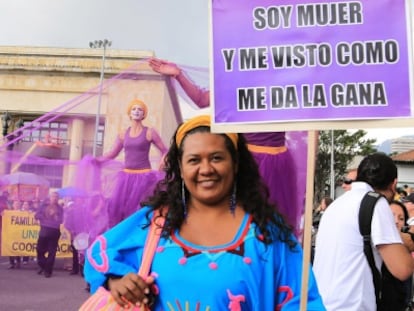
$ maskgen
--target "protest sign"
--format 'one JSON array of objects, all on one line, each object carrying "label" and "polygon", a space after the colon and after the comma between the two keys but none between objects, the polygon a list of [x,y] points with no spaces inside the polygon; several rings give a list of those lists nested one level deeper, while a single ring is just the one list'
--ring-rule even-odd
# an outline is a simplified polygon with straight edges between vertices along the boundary
[{"label": "protest sign", "polygon": [[[31,256],[36,257],[36,246],[40,227],[38,222],[34,217],[34,212],[18,211],[7,210],[3,212],[2,221],[1,244],[1,256]],[[60,258],[67,257],[72,257],[72,253],[70,247],[70,233],[61,225],[61,234],[58,245],[58,250],[55,256]]]},{"label": "protest sign", "polygon": [[366,126],[373,120],[399,119],[399,125],[412,121],[413,113],[412,94],[410,9],[407,1],[402,0],[356,1],[301,1],[275,1],[268,0],[240,2],[222,0],[211,3],[212,62],[213,74],[212,99],[215,128],[234,126],[239,131],[255,131],[272,128],[286,130],[287,123],[294,123],[293,129],[298,129],[298,123],[305,124],[301,129],[324,129],[324,121],[328,128],[340,128],[342,121],[363,120]]}]

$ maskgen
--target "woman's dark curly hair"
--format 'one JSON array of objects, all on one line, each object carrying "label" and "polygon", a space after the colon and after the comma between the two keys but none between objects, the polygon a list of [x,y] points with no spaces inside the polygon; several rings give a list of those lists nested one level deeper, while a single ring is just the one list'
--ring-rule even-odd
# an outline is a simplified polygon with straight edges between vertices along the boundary
[{"label": "woman's dark curly hair", "polygon": [[[268,202],[269,192],[262,180],[260,176],[257,164],[247,147],[244,137],[239,134],[237,149],[227,135],[221,134],[225,139],[225,144],[231,155],[233,162],[238,165],[238,171],[236,176],[237,202],[246,212],[252,215],[254,221],[258,227],[258,231],[255,235],[261,235],[265,244],[269,244],[275,239],[288,243],[291,248],[294,248],[296,244],[292,234],[292,229],[285,221],[282,215],[277,211],[276,207]],[[164,235],[168,236],[172,232],[180,228],[185,220],[185,214],[182,199],[182,180],[180,172],[180,163],[182,158],[185,139],[188,135],[199,132],[210,132],[210,127],[204,126],[200,126],[189,131],[185,136],[179,148],[176,143],[176,132],[172,138],[170,147],[165,159],[165,178],[158,183],[153,195],[145,202],[140,203],[143,206],[150,206],[153,210],[168,206],[168,213],[164,227]],[[186,189],[186,198],[190,195]]]}]

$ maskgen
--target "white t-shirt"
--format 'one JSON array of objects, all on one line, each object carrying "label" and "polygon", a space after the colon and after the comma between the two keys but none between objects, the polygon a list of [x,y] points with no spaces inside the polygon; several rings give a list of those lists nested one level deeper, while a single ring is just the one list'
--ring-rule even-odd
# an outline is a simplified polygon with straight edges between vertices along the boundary
[{"label": "white t-shirt", "polygon": [[[335,200],[326,210],[320,222],[316,240],[315,256],[313,269],[322,298],[327,310],[345,310],[356,311],[369,310],[376,311],[375,293],[371,271],[363,250],[363,240],[359,231],[358,216],[360,204],[365,193],[373,190],[368,184],[361,182],[353,182],[351,190],[345,193]],[[381,197],[375,206],[371,228],[371,234],[374,245],[402,243],[400,235],[396,227],[392,212],[386,199]],[[382,261],[377,249],[373,247],[374,255],[377,267],[380,268]]]}]

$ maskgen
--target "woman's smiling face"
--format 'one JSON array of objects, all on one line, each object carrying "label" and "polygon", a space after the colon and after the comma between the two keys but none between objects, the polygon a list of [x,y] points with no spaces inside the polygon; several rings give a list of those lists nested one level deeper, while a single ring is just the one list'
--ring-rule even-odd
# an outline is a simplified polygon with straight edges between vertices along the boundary
[{"label": "woman's smiling face", "polygon": [[225,144],[225,139],[222,135],[214,134],[207,132],[196,132],[187,136],[183,142],[183,153],[180,165],[181,171],[181,176],[183,179],[186,187],[190,194],[190,202],[197,204],[216,206],[225,201],[227,205],[234,181],[235,171],[235,166],[230,153]]}]

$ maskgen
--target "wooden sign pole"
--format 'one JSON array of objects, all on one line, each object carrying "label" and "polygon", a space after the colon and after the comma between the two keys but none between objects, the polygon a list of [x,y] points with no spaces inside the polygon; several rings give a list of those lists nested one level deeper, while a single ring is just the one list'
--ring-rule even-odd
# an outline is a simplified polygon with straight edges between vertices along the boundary
[{"label": "wooden sign pole", "polygon": [[313,209],[314,185],[314,177],[317,146],[317,131],[308,131],[307,163],[306,186],[305,210],[304,219],[303,242],[303,252],[302,275],[301,300],[300,307],[300,311],[306,311],[306,308],[308,296],[308,292],[309,270],[310,264],[311,242],[312,217]]}]

